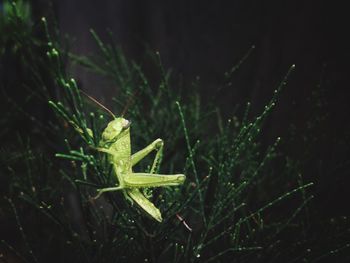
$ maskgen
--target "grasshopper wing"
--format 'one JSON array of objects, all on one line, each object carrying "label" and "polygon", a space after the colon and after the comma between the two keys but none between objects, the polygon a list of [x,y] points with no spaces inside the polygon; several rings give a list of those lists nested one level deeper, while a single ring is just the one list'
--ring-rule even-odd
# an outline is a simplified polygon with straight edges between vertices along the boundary
[{"label": "grasshopper wing", "polygon": [[162,217],[160,212],[158,208],[154,206],[154,204],[147,199],[142,193],[139,189],[135,188],[131,188],[126,190],[127,195],[141,207],[146,213],[159,222],[162,222]]}]

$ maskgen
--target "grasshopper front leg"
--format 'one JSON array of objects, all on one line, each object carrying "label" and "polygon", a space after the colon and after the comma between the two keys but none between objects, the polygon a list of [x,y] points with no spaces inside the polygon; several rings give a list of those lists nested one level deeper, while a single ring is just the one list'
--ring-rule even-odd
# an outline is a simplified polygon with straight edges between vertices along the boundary
[{"label": "grasshopper front leg", "polygon": [[113,156],[115,153],[116,155],[116,152],[110,149],[98,147],[96,148],[92,148],[100,152],[103,152],[109,154]]},{"label": "grasshopper front leg", "polygon": [[155,173],[155,171],[157,167],[160,163],[162,155],[164,143],[163,140],[159,139],[157,139],[143,149],[137,152],[131,156],[131,165],[133,166],[136,164],[154,150],[158,151],[157,152],[154,160],[152,166],[150,173],[151,174]]}]

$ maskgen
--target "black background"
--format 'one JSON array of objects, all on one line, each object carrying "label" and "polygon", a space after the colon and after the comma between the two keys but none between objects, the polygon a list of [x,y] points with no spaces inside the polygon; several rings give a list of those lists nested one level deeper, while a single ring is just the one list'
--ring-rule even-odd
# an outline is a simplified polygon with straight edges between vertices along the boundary
[{"label": "black background", "polygon": [[[200,90],[204,104],[210,102],[220,85],[225,73],[240,60],[253,44],[256,48],[234,75],[230,86],[222,89],[216,102],[227,118],[239,104],[241,112],[249,100],[252,104],[251,118],[261,112],[290,66],[295,63],[296,69],[288,80],[288,84],[279,97],[277,107],[269,117],[265,126],[262,142],[267,145],[274,141],[277,136],[282,136],[281,149],[286,157],[300,161],[302,174],[306,180],[315,182],[314,192],[316,196],[314,205],[318,207],[317,212],[328,217],[349,215],[349,162],[350,150],[349,115],[350,111],[349,98],[349,47],[347,39],[349,32],[348,12],[346,6],[334,1],[259,1],[255,0],[207,1],[157,1],[115,0],[105,1],[77,0],[73,1],[63,0],[50,2],[34,0],[32,4],[34,17],[49,16],[53,9],[63,40],[65,34],[70,35],[71,51],[83,55],[93,53],[98,49],[88,29],[93,28],[103,40],[107,39],[106,28],[110,29],[114,34],[117,41],[130,59],[143,63],[147,52],[159,51],[165,68],[172,68],[176,76],[182,78],[182,90],[191,89],[190,83],[200,76]],[[115,96],[116,87],[111,86],[110,82],[73,66],[71,72],[85,90],[96,98]]]},{"label": "black background", "polygon": [[[88,54],[97,50],[88,28],[94,28],[102,37],[106,39],[106,28],[110,29],[129,58],[142,62],[148,50],[160,52],[165,68],[172,68],[176,75],[182,76],[184,89],[198,76],[200,77],[200,92],[206,102],[210,101],[225,72],[238,62],[253,44],[256,48],[232,79],[232,86],[221,91],[219,103],[224,115],[229,116],[237,105],[243,106],[249,100],[252,104],[252,116],[258,114],[271,97],[274,90],[292,64],[296,64],[296,70],[288,80],[288,84],[280,96],[276,110],[271,115],[265,128],[264,143],[268,144],[280,135],[285,143],[282,147],[286,155],[296,159],[300,158],[303,165],[303,174],[308,180],[316,182],[316,195],[320,213],[326,213],[330,216],[348,214],[348,205],[349,161],[349,125],[348,116],[350,112],[349,99],[349,46],[346,40],[349,33],[349,24],[345,5],[341,6],[339,2],[323,1],[259,1],[255,0],[205,1],[92,1],[76,1],[60,0],[54,4],[61,32],[74,37],[73,51],[79,54]],[[97,96],[113,95],[109,84],[77,68],[73,68],[72,72],[82,84],[84,89]]]}]

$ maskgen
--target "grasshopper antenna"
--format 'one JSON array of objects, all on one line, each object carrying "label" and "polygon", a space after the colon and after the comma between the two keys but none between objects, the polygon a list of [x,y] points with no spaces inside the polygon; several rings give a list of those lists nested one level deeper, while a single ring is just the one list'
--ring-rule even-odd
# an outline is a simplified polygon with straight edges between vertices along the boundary
[{"label": "grasshopper antenna", "polygon": [[135,98],[138,94],[141,91],[139,90],[135,91],[132,95],[133,96],[130,96],[121,114],[122,118],[124,116],[131,105],[135,102]]},{"label": "grasshopper antenna", "polygon": [[116,117],[113,113],[113,112],[103,105],[98,101],[97,100],[86,93],[84,91],[81,90],[79,91],[83,94],[88,98],[99,106],[107,112],[115,119]]}]

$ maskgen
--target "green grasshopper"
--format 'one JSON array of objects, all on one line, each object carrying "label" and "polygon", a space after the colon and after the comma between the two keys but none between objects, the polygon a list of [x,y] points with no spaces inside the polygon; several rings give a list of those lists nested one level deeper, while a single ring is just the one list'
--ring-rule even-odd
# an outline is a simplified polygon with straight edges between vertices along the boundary
[{"label": "green grasshopper", "polygon": [[[114,119],[107,126],[104,130],[99,145],[96,150],[107,154],[108,161],[113,165],[113,173],[118,180],[118,185],[113,187],[98,189],[96,199],[106,192],[121,191],[126,199],[136,204],[140,207],[150,216],[159,222],[162,222],[162,216],[158,208],[148,199],[144,195],[141,190],[143,188],[150,188],[181,185],[185,180],[185,175],[181,174],[167,175],[159,174],[155,174],[156,169],[161,159],[164,144],[161,139],[157,139],[143,149],[131,155],[130,128],[131,122],[121,117],[115,117],[113,113],[88,95],[88,97],[110,112]],[[149,173],[134,173],[132,167],[144,158],[154,150],[156,151],[156,155]],[[49,103],[59,112],[62,113],[59,105],[50,101]],[[76,125],[73,125],[78,132],[82,133],[81,129],[77,129]],[[93,136],[92,131],[88,128],[88,133]]]},{"label": "green grasshopper", "polygon": [[[140,188],[148,188],[168,186],[175,186],[183,183],[185,179],[185,175],[182,174],[168,175],[155,174],[156,167],[159,163],[162,153],[164,143],[161,139],[157,139],[143,149],[131,155],[130,130],[130,126],[131,122],[121,117],[120,118],[116,118],[108,124],[102,134],[102,138],[97,149],[97,150],[108,154],[108,158],[113,167],[113,174],[117,177],[119,184],[118,186],[108,188],[98,189],[97,199],[102,193],[113,191],[122,190],[125,198],[137,204],[148,214],[161,223],[162,217],[159,209],[154,206],[154,204],[147,199],[140,190]],[[131,168],[146,156],[154,150],[157,151],[150,173],[134,173]]]}]

